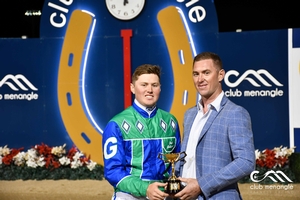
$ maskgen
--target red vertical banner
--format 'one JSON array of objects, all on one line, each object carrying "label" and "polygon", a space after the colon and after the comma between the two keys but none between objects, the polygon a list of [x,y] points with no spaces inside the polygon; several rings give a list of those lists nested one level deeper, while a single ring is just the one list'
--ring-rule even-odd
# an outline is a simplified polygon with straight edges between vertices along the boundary
[{"label": "red vertical banner", "polygon": [[121,30],[121,35],[123,38],[123,60],[124,78],[124,108],[125,108],[129,107],[132,103],[131,93],[130,89],[131,77],[131,46],[130,39],[132,35],[132,30],[130,29],[123,29],[125,30]]}]

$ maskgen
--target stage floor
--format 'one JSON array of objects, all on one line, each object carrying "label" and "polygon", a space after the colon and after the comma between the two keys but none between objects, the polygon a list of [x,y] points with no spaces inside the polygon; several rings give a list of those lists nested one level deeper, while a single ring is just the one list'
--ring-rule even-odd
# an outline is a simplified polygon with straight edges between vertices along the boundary
[{"label": "stage floor", "polygon": [[[0,181],[0,200],[74,200],[80,200],[84,199],[93,200],[110,200],[113,190],[106,180],[101,181],[93,180],[48,180],[36,181],[30,180],[26,181],[18,180],[16,181]],[[240,189],[244,200],[300,200],[300,184],[290,184],[286,187],[274,185],[262,185],[255,183],[257,184],[239,184]]]}]

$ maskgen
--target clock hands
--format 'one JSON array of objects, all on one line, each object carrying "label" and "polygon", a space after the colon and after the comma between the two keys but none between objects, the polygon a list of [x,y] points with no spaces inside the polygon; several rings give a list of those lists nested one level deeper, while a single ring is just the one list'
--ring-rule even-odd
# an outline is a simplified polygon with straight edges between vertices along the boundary
[{"label": "clock hands", "polygon": [[104,0],[106,1],[106,5],[108,10],[113,16],[114,17],[121,20],[130,20],[138,16],[141,12],[144,6],[146,0],[134,0],[136,1],[130,0]]}]

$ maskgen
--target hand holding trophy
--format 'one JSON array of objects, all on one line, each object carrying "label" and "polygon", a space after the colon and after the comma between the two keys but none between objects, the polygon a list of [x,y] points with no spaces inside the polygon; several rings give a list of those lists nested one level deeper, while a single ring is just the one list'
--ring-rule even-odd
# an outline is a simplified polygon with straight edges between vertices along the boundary
[{"label": "hand holding trophy", "polygon": [[175,153],[165,154],[159,153],[158,158],[162,160],[166,163],[171,163],[172,171],[171,175],[168,180],[167,182],[166,193],[167,193],[171,196],[175,195],[177,193],[183,189],[181,181],[175,176],[175,163],[180,160],[182,160],[186,157],[186,153],[185,152],[181,152],[179,153]]}]

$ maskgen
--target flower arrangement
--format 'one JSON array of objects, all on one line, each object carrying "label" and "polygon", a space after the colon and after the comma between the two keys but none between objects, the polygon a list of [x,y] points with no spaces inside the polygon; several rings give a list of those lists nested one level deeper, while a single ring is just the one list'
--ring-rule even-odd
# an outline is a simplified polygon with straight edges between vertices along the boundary
[{"label": "flower arrangement", "polygon": [[256,159],[256,165],[259,167],[270,169],[279,168],[283,168],[289,164],[289,158],[294,152],[295,147],[290,148],[279,146],[281,147],[275,147],[275,148],[271,150],[269,149],[265,149],[265,150],[261,152],[258,150],[255,151]]},{"label": "flower arrangement", "polygon": [[[290,180],[295,180],[295,177],[293,172],[290,167],[290,157],[294,152],[295,147],[293,147],[289,148],[281,146],[280,147],[276,147],[272,149],[268,149],[268,148],[262,151],[256,150],[255,149],[256,161],[256,176],[260,176],[261,177],[259,181],[259,183],[263,184],[267,184],[274,183],[274,179],[271,172],[275,172],[275,173],[280,171],[280,173],[285,175]],[[240,180],[241,183],[246,182],[251,182],[254,180],[251,180],[251,174],[250,176],[246,176],[244,179]],[[271,178],[267,178],[267,176],[272,176]]]},{"label": "flower arrangement", "polygon": [[25,180],[30,179],[35,179],[39,180],[44,179],[92,179],[103,180],[103,167],[91,160],[74,146],[67,151],[65,145],[54,147],[50,147],[47,145],[42,143],[41,145],[36,145],[25,152],[23,148],[15,149],[11,149],[6,146],[0,148],[0,180],[12,180],[21,179]]}]

